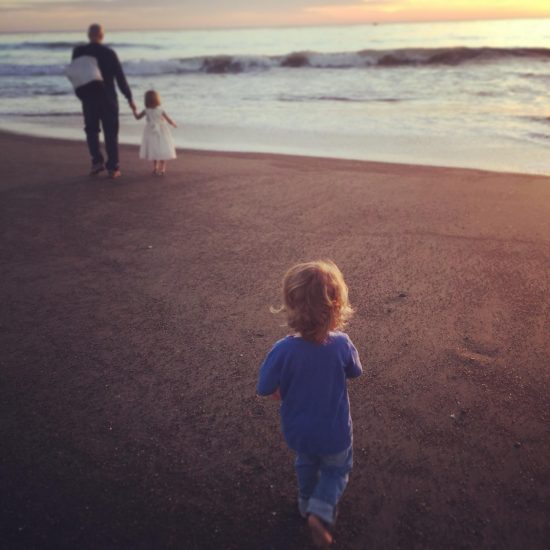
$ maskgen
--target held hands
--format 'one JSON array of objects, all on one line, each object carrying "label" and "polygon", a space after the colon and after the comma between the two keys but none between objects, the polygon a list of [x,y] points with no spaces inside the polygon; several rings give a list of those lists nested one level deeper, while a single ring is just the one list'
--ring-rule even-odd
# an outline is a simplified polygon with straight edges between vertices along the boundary
[{"label": "held hands", "polygon": [[137,110],[137,108],[133,100],[129,102],[129,105],[132,111],[133,115],[136,120],[139,120]]}]

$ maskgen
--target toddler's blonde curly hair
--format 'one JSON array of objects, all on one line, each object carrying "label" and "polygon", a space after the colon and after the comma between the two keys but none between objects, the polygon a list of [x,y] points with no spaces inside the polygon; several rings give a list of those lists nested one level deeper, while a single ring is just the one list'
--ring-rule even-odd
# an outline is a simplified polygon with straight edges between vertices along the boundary
[{"label": "toddler's blonde curly hair", "polygon": [[281,309],[286,313],[288,325],[301,335],[304,339],[319,343],[323,342],[330,331],[343,328],[353,312],[348,300],[348,288],[340,270],[332,260],[320,260],[297,264],[288,270],[283,279],[283,298],[284,304]]}]

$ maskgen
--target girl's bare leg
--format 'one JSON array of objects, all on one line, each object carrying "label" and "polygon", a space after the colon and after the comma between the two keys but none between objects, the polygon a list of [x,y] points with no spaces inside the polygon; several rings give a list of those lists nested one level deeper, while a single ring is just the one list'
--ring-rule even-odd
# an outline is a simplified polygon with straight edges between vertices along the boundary
[{"label": "girl's bare leg", "polygon": [[158,173],[158,161],[154,160],[156,161],[153,161],[153,175],[157,175]]},{"label": "girl's bare leg", "polygon": [[166,163],[166,161],[159,161],[158,166],[158,170],[160,175],[164,175],[165,171]]}]

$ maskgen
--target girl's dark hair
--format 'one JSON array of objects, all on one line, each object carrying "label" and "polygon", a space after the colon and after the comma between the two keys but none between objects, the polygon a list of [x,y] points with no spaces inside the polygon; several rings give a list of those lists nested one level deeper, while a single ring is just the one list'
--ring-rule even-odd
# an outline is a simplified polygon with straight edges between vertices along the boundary
[{"label": "girl's dark hair", "polygon": [[160,97],[157,91],[153,90],[148,90],[145,94],[144,99],[144,103],[146,108],[155,108],[161,105]]}]

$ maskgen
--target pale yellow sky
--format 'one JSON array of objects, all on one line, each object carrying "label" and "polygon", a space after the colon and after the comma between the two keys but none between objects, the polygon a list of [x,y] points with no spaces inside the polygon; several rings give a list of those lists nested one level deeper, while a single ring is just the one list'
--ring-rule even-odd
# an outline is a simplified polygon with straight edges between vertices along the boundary
[{"label": "pale yellow sky", "polygon": [[550,17],[550,0],[319,0],[106,0],[0,0],[0,32],[19,31],[82,30],[92,21],[102,21],[110,30],[121,29],[160,29],[296,25],[383,22]]}]

